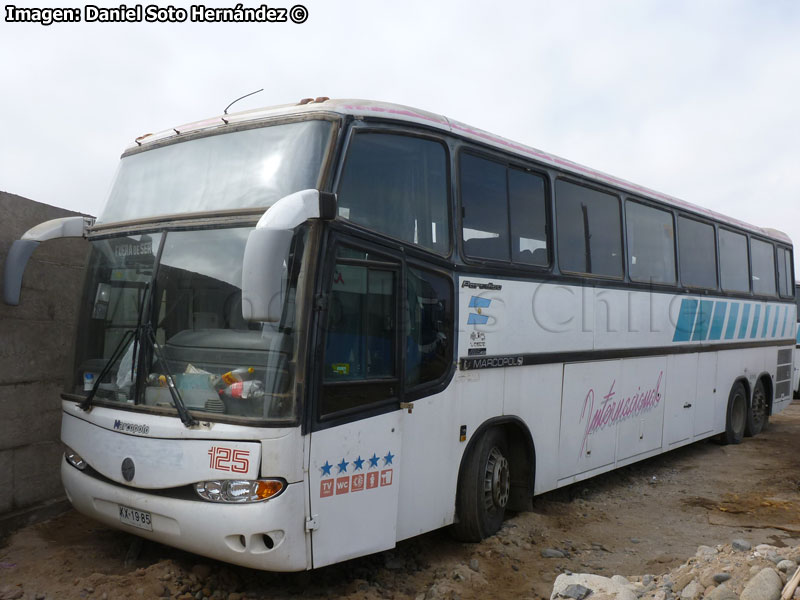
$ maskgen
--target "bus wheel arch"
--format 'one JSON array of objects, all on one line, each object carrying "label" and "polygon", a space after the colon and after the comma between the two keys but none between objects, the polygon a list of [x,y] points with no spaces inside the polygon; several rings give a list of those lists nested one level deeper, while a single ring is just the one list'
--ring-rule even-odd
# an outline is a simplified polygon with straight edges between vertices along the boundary
[{"label": "bus wheel arch", "polygon": [[500,528],[506,509],[516,511],[529,510],[532,506],[534,483],[535,453],[532,438],[528,429],[522,421],[514,417],[498,417],[484,422],[472,436],[462,456],[459,472],[455,502],[456,520],[451,529],[453,536],[462,541],[476,542],[495,533]]}]

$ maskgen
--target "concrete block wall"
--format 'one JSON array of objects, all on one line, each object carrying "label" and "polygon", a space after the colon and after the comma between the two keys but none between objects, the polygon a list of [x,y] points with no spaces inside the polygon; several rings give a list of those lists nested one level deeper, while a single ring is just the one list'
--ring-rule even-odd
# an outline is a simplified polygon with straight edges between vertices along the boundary
[{"label": "concrete block wall", "polygon": [[[83,239],[62,239],[47,242],[39,246],[29,261],[23,282],[19,307],[9,307],[0,301],[0,523],[5,517],[63,500],[64,494],[60,479],[60,464],[62,449],[60,442],[61,394],[68,373],[72,366],[73,345],[88,246]],[[29,200],[10,193],[0,192],[0,273],[4,270],[5,259],[12,242],[33,226],[46,220],[79,214]]]}]

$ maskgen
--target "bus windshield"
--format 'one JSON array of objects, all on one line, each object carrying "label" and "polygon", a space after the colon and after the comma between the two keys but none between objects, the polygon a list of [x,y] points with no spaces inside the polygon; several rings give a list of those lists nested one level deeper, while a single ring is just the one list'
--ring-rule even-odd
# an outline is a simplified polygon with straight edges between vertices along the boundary
[{"label": "bus windshield", "polygon": [[[172,412],[176,411],[168,384],[171,377],[187,409],[209,421],[222,416],[258,420],[293,420],[296,414],[292,393],[294,338],[294,302],[286,301],[280,323],[251,323],[242,318],[242,260],[250,227],[242,228],[180,231],[120,237],[93,242],[76,354],[75,378],[71,392],[87,397],[109,362],[113,362],[94,393],[94,402]],[[286,261],[289,293],[285,296],[291,300],[300,265],[305,234],[298,232]]]},{"label": "bus windshield", "polygon": [[131,154],[122,159],[106,205],[97,223],[125,221],[170,214],[189,213],[260,207],[267,208],[282,197],[297,191],[316,187],[328,142],[333,128],[330,121],[313,120],[275,125],[206,136]]}]

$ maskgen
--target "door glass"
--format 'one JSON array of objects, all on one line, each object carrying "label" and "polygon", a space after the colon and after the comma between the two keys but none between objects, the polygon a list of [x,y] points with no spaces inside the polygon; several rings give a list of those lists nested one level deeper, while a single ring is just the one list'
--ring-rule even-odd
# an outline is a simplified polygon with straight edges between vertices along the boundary
[{"label": "door glass", "polygon": [[397,277],[399,266],[387,261],[364,260],[350,257],[366,255],[342,247],[338,252],[329,292],[323,367],[323,392],[320,412],[321,416],[388,399],[397,394]]},{"label": "door glass", "polygon": [[407,389],[422,384],[437,381],[449,371],[453,360],[453,316],[452,285],[449,278],[416,268],[408,268],[406,276],[406,284],[408,319],[408,328],[406,334],[406,356],[405,381]]}]

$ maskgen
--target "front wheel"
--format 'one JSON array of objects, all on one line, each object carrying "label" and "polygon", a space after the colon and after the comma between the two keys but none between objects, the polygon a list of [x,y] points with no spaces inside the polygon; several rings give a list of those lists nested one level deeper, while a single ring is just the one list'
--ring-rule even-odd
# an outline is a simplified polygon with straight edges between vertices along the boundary
[{"label": "front wheel", "polygon": [[767,396],[762,380],[759,379],[754,389],[752,401],[748,411],[745,429],[745,436],[751,437],[759,434],[767,424],[769,416],[769,410]]},{"label": "front wheel", "polygon": [[724,444],[740,444],[744,435],[748,410],[748,406],[745,388],[741,382],[736,382],[732,388],[729,397],[726,415],[726,429],[724,433],[720,435],[719,441]]},{"label": "front wheel", "polygon": [[466,460],[459,482],[456,502],[457,520],[452,527],[452,533],[456,539],[469,542],[477,542],[497,532],[502,524],[510,493],[510,466],[507,458],[509,454],[507,441],[501,429],[495,428],[486,432],[471,450]]}]

